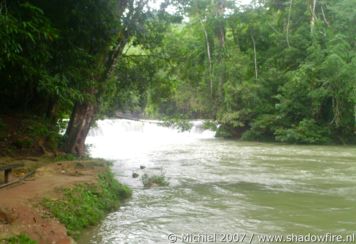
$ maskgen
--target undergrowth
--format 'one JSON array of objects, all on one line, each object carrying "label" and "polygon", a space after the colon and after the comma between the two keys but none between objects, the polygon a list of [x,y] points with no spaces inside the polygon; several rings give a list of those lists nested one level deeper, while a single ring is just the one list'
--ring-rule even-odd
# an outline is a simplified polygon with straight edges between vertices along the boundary
[{"label": "undergrowth", "polygon": [[4,240],[0,240],[0,243],[13,244],[37,244],[37,242],[31,239],[26,235],[24,234],[19,234],[21,235],[14,236]]},{"label": "undergrowth", "polygon": [[99,175],[97,184],[81,184],[71,188],[62,189],[64,195],[59,199],[52,199],[46,198],[42,200],[42,205],[50,211],[50,213],[66,226],[69,235],[75,238],[78,238],[81,231],[87,227],[97,224],[105,215],[108,212],[118,208],[122,200],[128,198],[132,195],[132,191],[129,187],[118,182],[114,177],[112,173],[108,171]]}]

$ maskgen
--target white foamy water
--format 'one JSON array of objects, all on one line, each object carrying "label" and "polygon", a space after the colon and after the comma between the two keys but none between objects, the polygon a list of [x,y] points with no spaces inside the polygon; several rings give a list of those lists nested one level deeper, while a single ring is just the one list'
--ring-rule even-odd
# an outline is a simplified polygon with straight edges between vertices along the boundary
[{"label": "white foamy water", "polygon": [[157,150],[161,150],[164,148],[168,148],[174,145],[183,145],[195,142],[201,139],[208,139],[214,138],[215,132],[202,129],[203,121],[199,120],[190,122],[194,125],[191,130],[183,132],[167,127],[160,126],[160,121],[148,120],[137,121],[120,119],[106,119],[97,122],[97,127],[91,130],[86,141],[87,144],[91,145],[91,155],[94,157],[100,157],[109,159],[128,158]]},{"label": "white foamy water", "polygon": [[[128,184],[133,190],[133,197],[121,206],[119,210],[108,215],[99,226],[87,232],[79,243],[104,244],[169,243],[167,238],[170,233],[178,235],[185,233],[237,233],[249,235],[256,234],[306,234],[329,233],[345,235],[354,232],[356,224],[356,151],[353,146],[302,146],[215,139],[212,131],[201,130],[202,121],[195,121],[191,131],[180,133],[175,129],[159,126],[159,121],[103,120],[98,122],[98,127],[91,130],[87,143],[93,144],[90,155],[114,160],[112,170],[121,182]],[[140,174],[164,174],[170,186],[144,189],[140,178],[132,178],[132,172]],[[147,167],[140,170],[140,165]],[[260,243],[256,239],[252,243]],[[247,238],[243,243],[249,243]],[[178,239],[177,243],[183,243]]]}]

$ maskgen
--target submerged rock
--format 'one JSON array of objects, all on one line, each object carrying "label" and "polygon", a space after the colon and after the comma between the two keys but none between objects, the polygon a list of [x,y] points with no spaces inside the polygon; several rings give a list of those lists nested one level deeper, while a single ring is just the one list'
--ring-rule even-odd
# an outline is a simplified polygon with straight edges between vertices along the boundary
[{"label": "submerged rock", "polygon": [[140,169],[145,169],[146,167],[147,166],[141,165],[140,164]]}]

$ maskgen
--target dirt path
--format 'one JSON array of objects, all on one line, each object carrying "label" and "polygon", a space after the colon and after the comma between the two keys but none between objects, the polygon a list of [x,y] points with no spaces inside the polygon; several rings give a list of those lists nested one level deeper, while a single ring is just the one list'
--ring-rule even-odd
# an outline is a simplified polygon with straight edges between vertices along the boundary
[{"label": "dirt path", "polygon": [[103,167],[88,161],[81,161],[79,162],[72,161],[49,164],[38,169],[33,177],[23,182],[6,188],[0,189],[0,239],[14,235],[25,233],[33,239],[43,244],[54,243],[73,243],[72,239],[67,235],[66,230],[63,225],[59,223],[56,219],[50,217],[47,211],[39,206],[40,200],[47,196],[55,197],[59,194],[56,189],[64,187],[70,187],[79,183],[94,183],[96,180],[96,175]]}]

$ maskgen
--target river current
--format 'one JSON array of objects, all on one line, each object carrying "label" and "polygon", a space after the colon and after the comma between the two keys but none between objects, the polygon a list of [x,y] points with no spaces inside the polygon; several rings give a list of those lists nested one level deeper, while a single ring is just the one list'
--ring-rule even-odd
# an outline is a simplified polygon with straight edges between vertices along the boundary
[{"label": "river current", "polygon": [[[260,237],[264,235],[281,235],[285,238],[295,235],[304,237],[310,235],[320,236],[341,235],[345,237],[356,231],[356,148],[349,146],[303,146],[234,141],[214,138],[214,132],[201,129],[201,122],[196,120],[191,131],[180,133],[175,129],[162,127],[155,121],[103,120],[98,122],[98,127],[91,130],[87,142],[92,156],[113,160],[113,171],[119,180],[133,188],[133,197],[122,205],[119,210],[108,215],[101,224],[84,234],[80,243],[171,243],[188,243],[196,240],[223,243],[223,237],[231,236],[227,242],[240,243],[261,243]],[[141,176],[145,173],[151,175],[164,175],[169,182],[169,186],[163,187],[144,188],[140,178],[132,178],[133,171]]]}]

